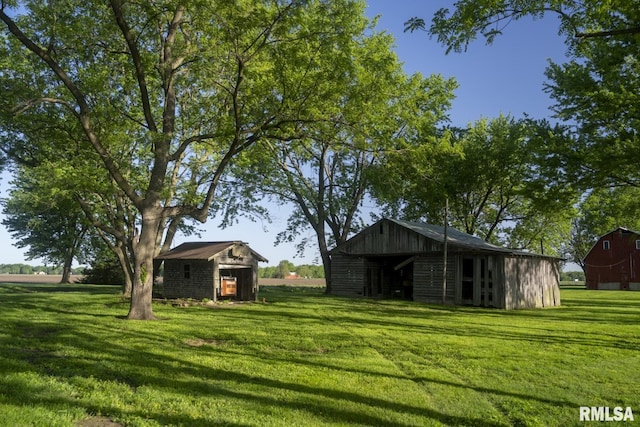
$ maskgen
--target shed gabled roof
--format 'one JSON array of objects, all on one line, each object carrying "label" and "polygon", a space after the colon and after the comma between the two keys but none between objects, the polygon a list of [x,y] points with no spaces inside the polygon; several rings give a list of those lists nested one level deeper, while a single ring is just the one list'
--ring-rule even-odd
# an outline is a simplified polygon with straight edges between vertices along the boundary
[{"label": "shed gabled roof", "polygon": [[219,242],[190,242],[184,243],[169,251],[154,258],[159,260],[178,259],[201,260],[211,261],[215,256],[228,249],[236,245],[244,246],[249,249],[254,257],[259,261],[268,262],[268,260],[248,247],[244,242],[238,241],[223,241]]}]

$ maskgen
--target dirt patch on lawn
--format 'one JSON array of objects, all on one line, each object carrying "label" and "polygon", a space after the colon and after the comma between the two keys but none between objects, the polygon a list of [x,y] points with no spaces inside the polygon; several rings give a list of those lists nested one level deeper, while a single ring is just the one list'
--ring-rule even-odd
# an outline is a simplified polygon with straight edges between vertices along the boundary
[{"label": "dirt patch on lawn", "polygon": [[118,423],[106,417],[100,416],[95,416],[76,422],[76,427],[123,427],[123,424]]},{"label": "dirt patch on lawn", "polygon": [[207,340],[203,339],[189,339],[184,342],[189,346],[194,347],[200,347],[205,345],[216,346],[220,346],[224,345],[224,341],[219,339],[211,339]]}]

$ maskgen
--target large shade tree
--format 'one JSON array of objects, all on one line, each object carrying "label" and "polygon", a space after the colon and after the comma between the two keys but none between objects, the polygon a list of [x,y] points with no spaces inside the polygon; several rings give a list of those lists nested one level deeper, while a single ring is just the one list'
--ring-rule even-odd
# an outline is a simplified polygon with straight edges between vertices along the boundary
[{"label": "large shade tree", "polygon": [[264,141],[261,148],[263,157],[249,154],[246,163],[238,164],[233,173],[242,183],[244,197],[232,205],[249,206],[257,195],[292,208],[285,230],[278,234],[277,244],[285,241],[296,242],[300,254],[311,245],[318,249],[327,281],[326,291],[331,293],[331,264],[330,249],[344,242],[362,227],[364,222],[362,205],[370,193],[370,168],[381,161],[389,147],[397,141],[412,137],[420,130],[434,132],[437,124],[445,119],[456,81],[436,75],[425,78],[418,74],[407,76],[392,49],[393,38],[386,34],[375,34],[371,28],[368,37],[355,38],[349,47],[349,60],[333,66],[332,72],[318,79],[319,87],[332,87],[333,98],[332,121],[306,124],[302,133],[285,145]]},{"label": "large shade tree", "polygon": [[[4,95],[0,103],[0,139],[5,152],[42,150],[47,128],[58,127],[70,132],[69,138],[91,148],[111,180],[137,212],[137,230],[131,242],[134,283],[128,319],[152,319],[151,293],[154,262],[168,223],[179,217],[205,221],[217,194],[219,182],[236,156],[262,138],[285,140],[300,131],[300,124],[332,119],[325,112],[327,93],[316,90],[314,74],[279,66],[284,58],[295,58],[310,71],[333,62],[324,56],[336,56],[334,62],[347,60],[339,47],[352,39],[361,28],[348,25],[364,11],[361,3],[350,1],[299,0],[196,2],[127,2],[120,0],[102,2],[73,0],[66,3],[1,1],[0,19],[4,24],[0,38],[0,89]],[[288,91],[282,83],[295,74],[299,90]]]},{"label": "large shade tree", "polygon": [[61,283],[69,283],[71,278],[71,268],[75,259],[83,260],[80,252],[90,225],[72,194],[60,190],[54,186],[50,186],[51,170],[44,165],[39,168],[19,168],[15,173],[12,187],[7,197],[1,201],[5,217],[2,222],[16,241],[17,247],[26,248],[25,255],[30,259],[38,258],[56,266],[62,266],[62,274]]},{"label": "large shade tree", "polygon": [[549,138],[546,153],[540,157],[547,162],[541,169],[547,174],[548,190],[553,191],[570,185],[586,193],[586,198],[580,206],[580,215],[574,219],[568,256],[579,264],[595,239],[615,226],[635,223],[626,217],[624,212],[637,211],[640,206],[638,197],[629,197],[640,185],[640,94],[640,14],[637,2],[604,2],[589,0],[577,2],[569,0],[460,0],[455,3],[452,10],[442,9],[437,12],[428,28],[423,17],[415,17],[406,22],[406,30],[426,30],[450,51],[462,51],[467,49],[470,42],[481,36],[490,44],[498,35],[508,36],[508,26],[523,18],[544,19],[557,19],[559,33],[564,36],[569,60],[564,64],[550,63],[545,74],[549,80],[545,87],[555,103],[551,108],[556,117],[572,128],[572,138]]},{"label": "large shade tree", "polygon": [[388,154],[375,173],[375,195],[389,214],[407,219],[441,224],[446,219],[454,227],[490,242],[516,248],[556,254],[562,253],[562,240],[568,236],[572,211],[571,206],[577,194],[570,187],[561,192],[546,191],[548,186],[541,177],[540,159],[536,155],[541,144],[540,138],[554,132],[546,124],[530,120],[518,120],[508,117],[499,117],[491,120],[482,119],[474,123],[467,129],[445,129],[427,139],[423,137],[405,141]]}]

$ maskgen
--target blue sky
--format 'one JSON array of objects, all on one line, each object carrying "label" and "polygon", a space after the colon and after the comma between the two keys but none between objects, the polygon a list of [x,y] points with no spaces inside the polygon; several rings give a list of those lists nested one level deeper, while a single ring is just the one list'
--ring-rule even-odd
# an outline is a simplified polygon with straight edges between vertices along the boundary
[{"label": "blue sky", "polygon": [[[421,16],[428,22],[436,10],[443,7],[452,8],[453,1],[437,0],[368,0],[367,15],[371,17],[380,15],[377,29],[393,34],[396,39],[396,51],[407,73],[438,74],[457,79],[459,86],[450,114],[452,125],[464,126],[481,118],[492,118],[504,113],[520,119],[525,113],[534,118],[550,118],[552,101],[543,90],[545,80],[544,71],[550,59],[556,62],[564,62],[566,49],[563,38],[557,36],[558,20],[552,16],[539,21],[523,20],[511,23],[491,46],[486,46],[483,40],[478,40],[471,44],[466,52],[445,54],[445,48],[422,32],[403,33],[404,22],[412,16]],[[303,258],[296,257],[293,245],[273,246],[277,233],[285,228],[289,210],[286,206],[270,206],[273,223],[255,223],[241,219],[239,224],[224,230],[218,228],[219,221],[211,220],[203,226],[202,241],[229,240],[243,240],[269,260],[269,265],[277,265],[279,261],[286,259],[298,264],[318,262],[315,247],[309,247]],[[0,264],[25,262],[23,251],[14,247],[11,239],[5,228],[0,225]],[[0,184],[0,197],[6,197],[9,177],[5,173]],[[199,238],[177,236],[175,244]],[[37,259],[29,264],[41,264]]]}]

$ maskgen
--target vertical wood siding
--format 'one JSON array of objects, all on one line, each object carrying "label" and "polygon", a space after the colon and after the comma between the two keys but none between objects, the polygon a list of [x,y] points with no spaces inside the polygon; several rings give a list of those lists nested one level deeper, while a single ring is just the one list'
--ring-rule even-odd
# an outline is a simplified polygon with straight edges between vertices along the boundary
[{"label": "vertical wood siding", "polygon": [[[217,300],[221,277],[220,270],[238,279],[237,293],[234,299],[248,301],[257,299],[258,293],[258,279],[257,275],[258,261],[246,246],[235,245],[234,247],[217,255],[212,261],[200,260],[168,259],[164,261],[163,298],[179,298],[208,299]],[[190,277],[185,279],[184,274],[185,265],[189,266]]]},{"label": "vertical wood siding", "polygon": [[412,230],[408,229],[390,221],[382,221],[361,232],[359,236],[341,247],[343,252],[351,254],[409,254],[442,251],[442,244],[421,235]]},{"label": "vertical wood siding", "polygon": [[[442,303],[443,245],[421,233],[392,221],[383,220],[366,229],[332,253],[332,294],[353,297],[410,297],[412,292],[413,300],[430,303]],[[451,245],[447,263],[447,280],[446,303],[512,309],[556,306],[560,305],[558,260],[528,254],[518,255],[505,251],[479,250],[461,245]]]},{"label": "vertical wood siding", "polygon": [[341,296],[356,297],[360,297],[365,296],[364,293],[367,269],[367,264],[364,258],[346,256],[335,254],[332,258],[331,272],[332,280],[332,294]]},{"label": "vertical wood siding", "polygon": [[[417,259],[414,263],[414,285],[413,300],[418,301],[432,303],[442,303],[443,277],[443,270],[444,260],[442,256],[425,256]],[[453,304],[455,302],[457,281],[456,268],[456,257],[448,257],[447,264],[447,279],[446,302]]]},{"label": "vertical wood siding", "polygon": [[558,265],[555,261],[542,258],[511,256],[505,258],[505,309],[516,309],[550,307],[560,305],[560,297],[558,281],[559,277]]}]

